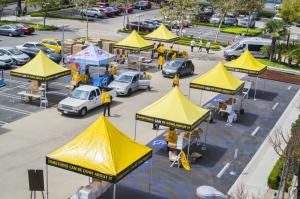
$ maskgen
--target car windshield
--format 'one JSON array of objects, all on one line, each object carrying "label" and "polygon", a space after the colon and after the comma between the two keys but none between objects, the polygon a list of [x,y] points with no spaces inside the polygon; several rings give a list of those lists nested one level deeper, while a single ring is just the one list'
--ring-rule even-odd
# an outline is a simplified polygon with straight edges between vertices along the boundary
[{"label": "car windshield", "polygon": [[174,60],[175,61],[171,61],[169,65],[170,66],[173,68],[177,68],[181,66],[182,66],[183,61],[182,63],[182,61]]},{"label": "car windshield", "polygon": [[47,48],[40,48],[44,53],[49,54],[53,53],[53,51]]},{"label": "car windshield", "polygon": [[73,90],[71,94],[71,98],[73,98],[81,100],[87,100],[89,92],[88,91],[78,90],[80,89],[76,89],[74,90]]},{"label": "car windshield", "polygon": [[118,82],[130,83],[131,82],[133,77],[128,75],[121,75],[120,77],[115,80]]},{"label": "car windshield", "polygon": [[37,46],[35,47],[40,49],[45,48],[44,46],[38,43],[34,45]]},{"label": "car windshield", "polygon": [[11,54],[16,55],[22,55],[23,53],[19,50],[15,48],[10,49],[8,50]]},{"label": "car windshield", "polygon": [[234,44],[231,46],[231,49],[235,49],[236,47],[240,45],[240,43],[238,42]]},{"label": "car windshield", "polygon": [[59,46],[61,46],[61,41],[56,41]]},{"label": "car windshield", "polygon": [[6,54],[4,52],[0,51],[0,56],[4,56]]}]

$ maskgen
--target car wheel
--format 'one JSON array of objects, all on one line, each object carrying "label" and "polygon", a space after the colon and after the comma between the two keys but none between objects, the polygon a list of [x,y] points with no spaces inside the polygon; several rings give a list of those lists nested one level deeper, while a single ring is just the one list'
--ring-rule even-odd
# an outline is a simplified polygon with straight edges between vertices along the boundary
[{"label": "car wheel", "polygon": [[83,108],[80,110],[80,114],[82,117],[86,115],[87,113],[87,108],[83,107],[85,108]]},{"label": "car wheel", "polygon": [[13,61],[13,65],[17,65],[17,62],[14,58]]},{"label": "car wheel", "polygon": [[151,91],[151,86],[148,86],[147,90],[148,88],[148,91]]},{"label": "car wheel", "polygon": [[230,56],[229,59],[230,61],[235,59],[235,56]]},{"label": "car wheel", "polygon": [[191,75],[195,74],[194,73],[194,69],[191,69],[190,74]]},{"label": "car wheel", "polygon": [[14,35],[11,33],[9,33],[8,36],[11,37]]},{"label": "car wheel", "polygon": [[129,97],[132,93],[132,89],[129,89],[127,94]]},{"label": "car wheel", "polygon": [[94,15],[94,18],[98,18],[98,15]]}]

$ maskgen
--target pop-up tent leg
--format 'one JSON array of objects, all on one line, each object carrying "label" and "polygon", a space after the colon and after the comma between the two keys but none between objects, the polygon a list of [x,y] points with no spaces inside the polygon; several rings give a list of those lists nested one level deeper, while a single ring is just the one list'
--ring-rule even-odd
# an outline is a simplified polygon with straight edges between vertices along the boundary
[{"label": "pop-up tent leg", "polygon": [[48,182],[48,165],[46,165],[46,193],[47,199],[48,199],[49,195]]},{"label": "pop-up tent leg", "polygon": [[188,99],[191,99],[190,94],[190,86],[189,88]]},{"label": "pop-up tent leg", "polygon": [[114,184],[113,191],[113,199],[117,198],[116,197],[116,184]]},{"label": "pop-up tent leg", "polygon": [[134,137],[134,141],[136,141],[136,136],[137,124],[137,120],[135,120],[135,128]]},{"label": "pop-up tent leg", "polygon": [[152,177],[152,159],[148,160],[150,161],[150,168],[149,181],[149,193],[151,193],[151,189]]},{"label": "pop-up tent leg", "polygon": [[256,96],[257,88],[258,80],[258,76],[257,74],[255,85],[255,89],[254,96],[254,100],[256,100]]},{"label": "pop-up tent leg", "polygon": [[190,153],[190,148],[191,136],[191,132],[189,134],[188,145],[187,158],[188,161]]},{"label": "pop-up tent leg", "polygon": [[202,89],[200,92],[200,104],[199,104],[201,108],[202,102]]}]

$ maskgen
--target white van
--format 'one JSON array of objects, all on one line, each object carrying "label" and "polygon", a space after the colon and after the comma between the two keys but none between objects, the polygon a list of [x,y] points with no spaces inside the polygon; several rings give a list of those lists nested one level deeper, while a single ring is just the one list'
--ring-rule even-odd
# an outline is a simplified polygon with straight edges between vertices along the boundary
[{"label": "white van", "polygon": [[260,52],[261,48],[264,46],[271,46],[271,39],[268,39],[255,37],[252,38],[245,38],[237,42],[232,45],[225,48],[224,52],[224,56],[226,60],[230,60],[234,59],[238,57],[247,49],[249,50],[254,57],[262,58],[268,56]]}]

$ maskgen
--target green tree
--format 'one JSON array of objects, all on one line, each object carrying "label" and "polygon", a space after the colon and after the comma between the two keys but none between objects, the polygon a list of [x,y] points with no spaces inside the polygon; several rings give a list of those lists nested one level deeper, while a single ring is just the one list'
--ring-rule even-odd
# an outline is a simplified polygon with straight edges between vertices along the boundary
[{"label": "green tree", "polygon": [[1,19],[4,8],[8,5],[9,1],[10,0],[1,0],[0,3],[0,21]]},{"label": "green tree", "polygon": [[[262,10],[264,4],[264,0],[239,0],[238,3],[238,11],[244,13],[248,15],[248,21],[250,22],[250,16],[253,12],[258,12]],[[248,22],[247,33],[248,33],[250,23],[249,23]]]},{"label": "green tree", "polygon": [[[165,6],[161,9],[170,10],[170,16],[176,16],[176,20],[180,30],[180,35],[182,35],[182,32],[184,21],[185,20],[191,15],[192,8],[197,4],[196,0],[166,0]],[[169,8],[164,8],[164,7],[168,7]]]},{"label": "green tree", "polygon": [[61,1],[62,0],[25,0],[26,5],[40,8],[42,13],[43,13],[43,24],[45,28],[46,23],[46,19],[49,9],[50,8],[54,6],[60,5]]},{"label": "green tree", "polygon": [[270,60],[273,60],[275,53],[276,48],[276,44],[277,40],[281,38],[282,37],[287,35],[287,27],[285,23],[281,20],[277,20],[271,19],[265,24],[264,33],[271,36],[272,42],[271,47]]},{"label": "green tree", "polygon": [[215,42],[217,42],[217,41],[220,31],[222,24],[222,23],[224,20],[224,19],[228,13],[229,12],[236,11],[238,8],[239,0],[214,0],[213,7],[214,5],[214,8],[218,9],[221,16],[221,18],[215,38]]},{"label": "green tree", "polygon": [[123,28],[126,29],[126,24],[130,23],[129,22],[129,16],[128,9],[131,3],[132,4],[137,2],[137,0],[109,0],[109,2],[113,3],[120,4],[124,5],[125,9],[125,14],[123,20]]},{"label": "green tree", "polygon": [[[286,23],[299,22],[300,22],[300,1],[298,0],[283,0],[282,4],[280,8],[280,13],[282,18]],[[290,29],[288,32],[287,43],[287,45],[289,45],[290,33]]]},{"label": "green tree", "polygon": [[[87,10],[90,6],[91,5],[97,2],[97,0],[71,0],[72,4],[73,4],[77,7],[76,8],[82,9],[81,10],[85,9]],[[89,36],[89,18],[87,14],[86,15],[86,40],[88,40]]]}]

